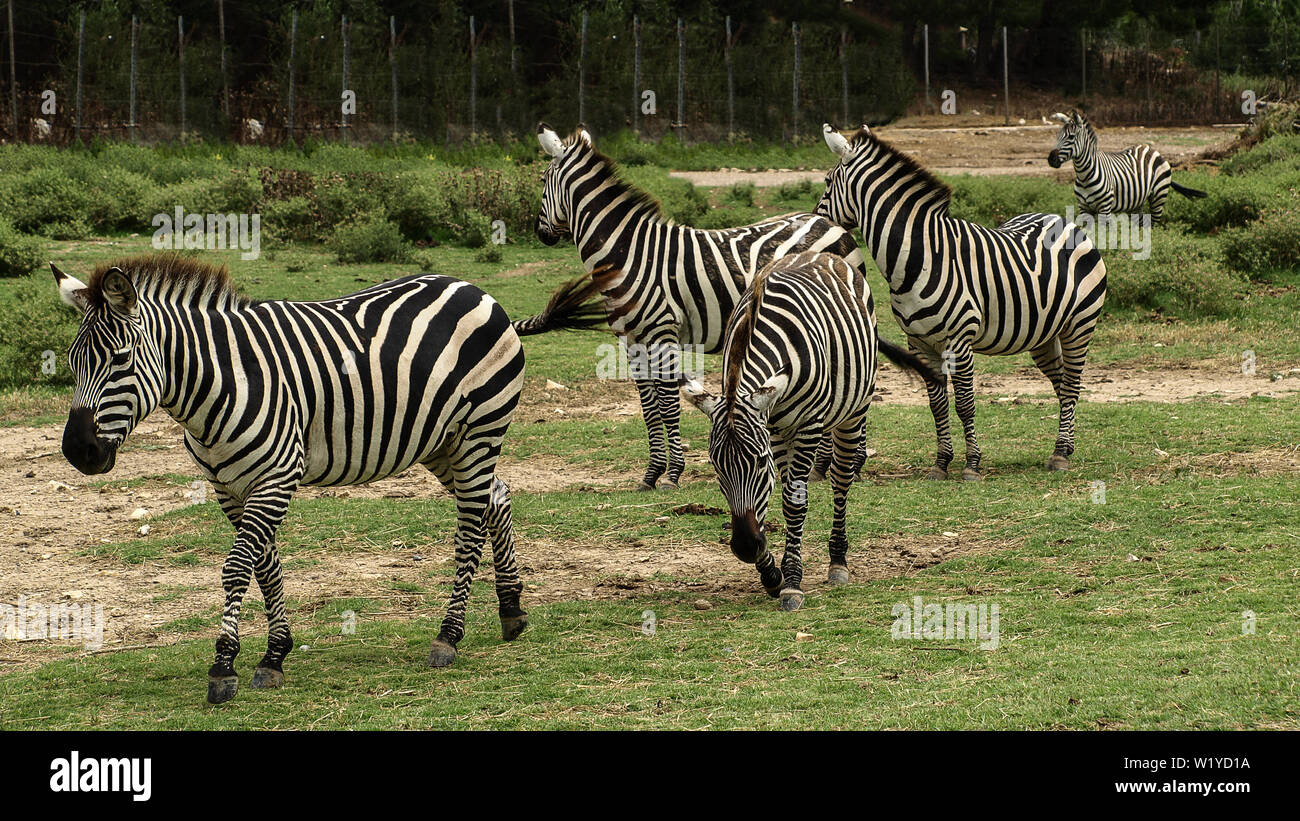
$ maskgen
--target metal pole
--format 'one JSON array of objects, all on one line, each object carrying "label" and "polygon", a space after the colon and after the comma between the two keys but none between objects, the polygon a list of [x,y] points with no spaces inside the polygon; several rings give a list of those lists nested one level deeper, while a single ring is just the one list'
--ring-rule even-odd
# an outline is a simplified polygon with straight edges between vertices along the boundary
[{"label": "metal pole", "polygon": [[186,107],[184,47],[184,37],[183,16],[178,16],[178,51],[179,73],[180,111],[180,141],[185,142],[186,126]]},{"label": "metal pole", "polygon": [[925,98],[925,106],[927,113],[931,110],[929,58],[928,24],[923,24],[923,52],[924,74]]},{"label": "metal pole", "polygon": [[17,85],[15,50],[15,34],[13,0],[9,0],[8,6],[9,57],[11,77],[10,92],[11,104],[12,134],[16,140],[18,136],[18,118]]},{"label": "metal pole", "polygon": [[799,27],[797,22],[792,22],[792,31],[794,46],[794,58],[792,110],[792,116],[790,133],[792,139],[797,137],[799,116],[799,93],[800,55],[800,44]]},{"label": "metal pole", "polygon": [[1081,82],[1082,88],[1081,95],[1086,103],[1087,87],[1086,83],[1087,79],[1087,33],[1086,29],[1081,29]]},{"label": "metal pole", "polygon": [[1008,53],[1007,38],[1007,28],[1005,25],[1002,30],[1003,38],[1003,57],[1004,79],[1004,104],[1005,110],[1004,125],[1010,125],[1009,92]]},{"label": "metal pole", "polygon": [[475,17],[471,16],[469,21],[470,31],[470,48],[471,66],[470,89],[470,135],[471,141],[477,130],[476,123],[477,66],[476,53]]},{"label": "metal pole", "polygon": [[1220,118],[1220,103],[1221,99],[1220,78],[1220,35],[1218,25],[1215,28],[1215,51],[1216,55],[1215,78],[1215,91],[1214,112],[1216,120]]},{"label": "metal pole", "polygon": [[223,111],[226,117],[230,117],[229,99],[230,95],[229,88],[225,31],[224,0],[218,0],[219,31],[221,51],[220,58],[223,94]]},{"label": "metal pole", "polygon": [[288,106],[288,138],[290,143],[296,145],[294,133],[295,96],[295,71],[296,49],[296,37],[298,17],[296,8],[292,10],[291,27],[291,35],[289,65]]},{"label": "metal pole", "polygon": [[734,140],[735,124],[734,69],[731,54],[733,43],[733,36],[730,15],[726,19],[726,41],[724,47],[724,55],[727,73],[728,89],[728,141]]},{"label": "metal pole", "polygon": [[[350,71],[350,42],[348,20],[346,15],[342,15],[341,19],[342,55],[342,91],[345,95],[350,87],[349,83]],[[345,107],[341,109],[342,137],[345,144],[349,142],[349,116]]]},{"label": "metal pole", "polygon": [[79,19],[78,40],[77,77],[75,99],[75,139],[79,144],[82,139],[83,106],[82,101],[84,65],[85,14],[84,7],[80,13]]},{"label": "metal pole", "polygon": [[588,13],[585,9],[582,14],[581,32],[580,37],[578,96],[578,122],[585,125],[585,58],[588,21]]},{"label": "metal pole", "polygon": [[1146,120],[1149,125],[1152,118],[1152,109],[1151,86],[1152,62],[1150,40],[1150,27],[1146,27],[1146,51],[1145,56],[1146,60]]},{"label": "metal pole", "polygon": [[633,22],[634,50],[634,76],[633,80],[634,92],[634,102],[632,116],[633,132],[639,136],[639,116],[641,103],[640,92],[641,48],[641,42],[639,16],[634,15]]},{"label": "metal pole", "polygon": [[684,130],[685,126],[684,109],[685,42],[684,23],[680,16],[677,20],[677,26],[679,45],[678,105],[678,123],[679,141],[684,144]]},{"label": "metal pole", "polygon": [[508,16],[510,39],[510,61],[512,80],[517,80],[517,57],[515,33],[514,0],[508,0]]},{"label": "metal pole", "polygon": [[842,117],[841,121],[842,127],[847,127],[850,121],[849,116],[849,93],[847,63],[847,29],[842,26],[840,41],[840,63],[842,79]]},{"label": "metal pole", "polygon": [[396,142],[398,135],[398,88],[396,54],[396,38],[395,15],[390,15],[390,65],[392,96],[392,139]]},{"label": "metal pole", "polygon": [[138,19],[136,15],[132,15],[131,26],[131,45],[130,78],[129,88],[130,136],[133,143],[137,142],[137,55],[138,33]]}]

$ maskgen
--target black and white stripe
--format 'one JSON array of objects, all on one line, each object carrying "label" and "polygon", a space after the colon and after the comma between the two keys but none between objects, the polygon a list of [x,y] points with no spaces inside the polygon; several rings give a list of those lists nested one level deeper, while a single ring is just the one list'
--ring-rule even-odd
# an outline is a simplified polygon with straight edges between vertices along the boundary
[{"label": "black and white stripe", "polygon": [[[826,125],[823,136],[841,160],[830,170],[818,213],[846,226],[860,226],[866,246],[889,284],[892,310],[914,350],[952,377],[958,415],[966,434],[966,464],[962,478],[980,479],[980,452],[974,429],[973,354],[1008,355],[1027,351],[1052,383],[1060,402],[1059,433],[1049,469],[1066,469],[1074,449],[1074,416],[1087,349],[1105,296],[1105,264],[1085,232],[1057,215],[1025,213],[994,229],[949,216],[951,190],[912,160],[862,128],[848,139]],[[928,385],[939,448],[931,478],[945,478],[953,455],[945,379]]]},{"label": "black and white stripe", "polygon": [[611,329],[632,349],[645,352],[649,367],[635,378],[649,439],[650,463],[638,488],[649,491],[664,476],[662,487],[676,487],[684,466],[680,439],[679,360],[680,346],[688,343],[704,354],[720,352],[724,329],[738,298],[759,270],[773,259],[807,250],[826,251],[843,256],[850,264],[862,267],[862,257],[850,232],[813,214],[791,214],[747,226],[722,230],[700,230],[670,222],[650,196],[623,181],[611,161],[594,149],[590,136],[583,128],[564,141],[545,124],[539,125],[539,142],[553,159],[546,171],[536,235],[550,246],[566,235],[573,237],[587,272],[602,293]]},{"label": "black and white stripe", "polygon": [[1095,215],[1135,213],[1148,206],[1153,221],[1160,222],[1171,187],[1183,195],[1191,197],[1205,197],[1206,193],[1173,183],[1171,165],[1147,143],[1116,152],[1106,152],[1099,149],[1097,133],[1084,115],[1076,111],[1068,116],[1057,112],[1052,118],[1062,123],[1054,149],[1049,153],[1048,162],[1055,169],[1072,159],[1075,173],[1074,191],[1081,211]]},{"label": "black and white stripe", "polygon": [[[254,674],[252,687],[279,686],[284,656],[293,648],[274,536],[298,485],[355,485],[391,476],[417,463],[431,470],[456,498],[454,593],[429,659],[433,667],[450,664],[463,633],[466,601],[486,533],[491,540],[503,637],[512,640],[527,624],[512,537],[509,490],[494,474],[503,439],[518,401],[525,369],[520,339],[500,305],[475,286],[446,276],[418,275],[384,283],[344,297],[316,302],[254,301],[239,295],[223,269],[171,254],[130,258],[95,270],[87,286],[54,268],[62,296],[85,313],[69,355],[77,386],[62,446],[66,458],[83,473],[94,474],[111,470],[119,444],[154,407],[162,407],[186,429],[185,444],[209,481],[237,536],[222,571],[225,603],[215,661],[209,672],[209,700],[215,703],[234,697],[237,688],[238,618],[252,576],[264,593],[269,627],[268,650]],[[559,294],[541,318],[518,323],[525,334],[572,325],[587,291],[580,288]]]},{"label": "black and white stripe", "polygon": [[[862,464],[865,418],[874,392],[878,349],[900,365],[934,379],[921,359],[878,338],[870,289],[860,269],[835,255],[808,251],[775,260],[762,271],[744,293],[726,328],[722,397],[712,397],[694,380],[683,387],[689,400],[712,418],[708,453],[732,515],[730,546],[737,558],[756,565],[764,588],[788,611],[802,606],[802,533],[807,507],[807,484],[820,444],[828,435],[832,443],[828,474],[833,486],[834,508],[829,550],[828,582],[839,585],[848,581],[845,521],[848,489]],[[785,550],[779,570],[765,543],[764,524],[777,470],[782,481],[782,506],[786,535]]]}]

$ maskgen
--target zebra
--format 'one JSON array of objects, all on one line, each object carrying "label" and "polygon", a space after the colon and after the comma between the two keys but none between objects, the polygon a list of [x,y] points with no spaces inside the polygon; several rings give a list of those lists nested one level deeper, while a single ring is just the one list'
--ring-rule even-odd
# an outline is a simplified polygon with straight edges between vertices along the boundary
[{"label": "zebra", "polygon": [[[695,380],[686,380],[682,389],[689,401],[710,417],[709,455],[732,516],[730,548],[739,560],[756,565],[764,589],[786,610],[797,610],[803,603],[801,545],[807,506],[807,482],[821,443],[828,433],[833,443],[828,475],[833,487],[834,511],[829,546],[828,584],[839,585],[849,582],[845,521],[848,490],[863,462],[864,421],[874,393],[877,350],[897,364],[933,380],[938,379],[920,358],[878,337],[871,291],[860,268],[833,254],[807,251],[773,260],[754,278],[727,323],[721,398],[710,394]],[[780,569],[765,545],[764,525],[776,469],[780,471],[786,543]]]},{"label": "zebra", "polygon": [[1081,211],[1095,215],[1138,212],[1144,205],[1149,205],[1152,220],[1160,223],[1170,188],[1189,198],[1205,198],[1207,193],[1183,186],[1173,181],[1170,163],[1149,145],[1143,144],[1117,152],[1099,151],[1097,133],[1090,122],[1080,112],[1074,111],[1068,116],[1059,112],[1052,115],[1052,119],[1062,123],[1054,149],[1048,154],[1048,164],[1057,169],[1068,160],[1073,160],[1075,177],[1074,192]]},{"label": "zebra", "polygon": [[[1066,470],[1074,450],[1075,410],[1087,351],[1105,296],[1105,263],[1085,232],[1056,214],[1022,214],[993,229],[949,216],[951,189],[907,156],[862,127],[847,138],[824,123],[824,141],[840,159],[828,173],[818,213],[844,226],[860,226],[865,244],[889,285],[892,310],[914,351],[952,377],[957,413],[964,427],[966,450],[965,480],[979,480],[981,455],[974,428],[973,354],[1010,355],[1027,351],[1051,382],[1060,404],[1058,439],[1047,469]],[[928,478],[944,479],[953,454],[945,379],[926,384],[938,441],[936,460]]]},{"label": "zebra", "polygon": [[610,328],[646,365],[632,370],[649,439],[650,461],[637,490],[677,488],[684,466],[680,433],[679,360],[681,344],[692,344],[699,353],[720,353],[725,325],[737,301],[757,271],[773,259],[806,250],[834,252],[861,269],[864,261],[850,232],[813,213],[793,213],[735,229],[703,230],[675,224],[664,216],[656,200],[622,179],[613,161],[595,149],[590,134],[582,127],[564,141],[545,123],[538,124],[538,141],[551,160],[544,174],[542,201],[535,232],[544,245],[553,246],[564,236],[572,236],[585,267],[603,296]]},{"label": "zebra", "polygon": [[283,684],[283,660],[293,647],[274,537],[297,487],[360,484],[391,476],[417,463],[431,470],[456,498],[455,577],[451,601],[428,659],[433,668],[452,664],[463,632],[467,598],[486,532],[491,543],[503,640],[512,641],[528,626],[513,541],[509,487],[495,476],[495,466],[524,381],[524,356],[518,335],[604,322],[585,305],[591,285],[574,282],[558,291],[541,315],[512,324],[495,300],[475,286],[448,276],[422,274],[389,281],[340,298],[309,302],[251,300],[239,293],[225,268],[171,253],[129,257],[96,267],[86,284],[50,265],[62,299],[84,314],[68,356],[77,383],[62,441],[62,454],[81,472],[92,476],[112,470],[119,446],[142,419],[160,406],[185,428],[185,446],[209,482],[237,536],[221,571],[225,602],[207,698],[214,705],[236,697],[239,614],[252,574],[263,593],[268,621],[268,649],[254,672],[252,688],[273,688]]}]

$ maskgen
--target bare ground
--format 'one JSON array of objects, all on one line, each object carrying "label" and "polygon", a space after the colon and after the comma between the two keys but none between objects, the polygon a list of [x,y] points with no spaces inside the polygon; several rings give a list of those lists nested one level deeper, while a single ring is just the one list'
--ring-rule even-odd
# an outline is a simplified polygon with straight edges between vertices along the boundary
[{"label": "bare ground", "polygon": [[[220,561],[206,557],[189,567],[159,560],[133,564],[88,554],[98,544],[137,539],[139,529],[161,514],[192,503],[182,479],[198,475],[182,443],[180,428],[167,416],[155,415],[141,425],[123,449],[109,484],[79,475],[60,455],[61,426],[0,428],[0,603],[15,605],[21,595],[44,604],[100,602],[105,610],[104,648],[170,643],[194,634],[163,625],[220,607]],[[520,542],[519,549],[530,602],[623,599],[685,590],[707,600],[751,597],[758,590],[751,569],[736,562],[722,544],[707,550],[692,542],[657,541],[652,546],[614,534],[595,534],[588,543]],[[286,570],[287,594],[311,611],[337,597],[358,596],[393,602],[387,617],[438,615],[421,593],[400,593],[401,583],[427,584],[429,567],[452,562],[450,539],[439,533],[423,545],[374,545],[346,551],[310,550]],[[1300,388],[1300,377],[1273,381],[1266,375],[1246,376],[1222,363],[1208,362],[1152,368],[1116,367],[1088,372],[1084,397],[1089,401],[1186,401],[1211,397],[1232,401],[1255,395],[1294,395]],[[956,554],[998,546],[953,534],[924,534],[859,547],[852,554],[854,579],[901,577]],[[534,392],[518,413],[516,425],[557,417],[627,419],[640,414],[633,387],[624,381]],[[503,457],[500,473],[516,492],[538,493],[584,486],[617,489],[630,487],[640,466],[604,474],[541,456],[521,461]],[[432,498],[447,493],[425,470],[417,468],[373,485],[336,489],[302,488],[299,497]],[[978,376],[980,402],[1023,402],[1027,396],[1050,399],[1050,387],[1031,367],[1018,373]],[[1243,459],[1267,461],[1255,467],[1295,472],[1300,456],[1294,449],[1245,456],[1226,454],[1196,462],[1197,467],[1233,471]],[[63,652],[55,642],[4,642],[0,670],[52,658]],[[924,390],[885,365],[878,403],[924,404]],[[825,557],[814,550],[808,561],[809,593],[817,595],[825,572]],[[631,504],[629,515],[653,515],[642,505]],[[154,537],[165,535],[168,522],[152,524]],[[148,511],[141,519],[130,518],[139,507]],[[264,629],[250,617],[249,631]],[[662,496],[650,505],[661,513]]]}]

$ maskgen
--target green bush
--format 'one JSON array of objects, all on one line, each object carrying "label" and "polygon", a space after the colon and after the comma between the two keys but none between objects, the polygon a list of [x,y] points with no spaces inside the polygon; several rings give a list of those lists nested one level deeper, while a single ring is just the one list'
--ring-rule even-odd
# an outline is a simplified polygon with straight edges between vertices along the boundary
[{"label": "green bush", "polygon": [[48,272],[38,271],[7,285],[0,299],[0,389],[22,388],[37,385],[72,385],[74,380],[67,364],[67,352],[80,326],[80,314],[60,301],[53,279]]},{"label": "green bush", "polygon": [[35,270],[47,260],[47,244],[38,237],[27,236],[20,232],[6,219],[0,216],[0,277],[12,277],[25,275]]},{"label": "green bush", "polygon": [[1166,219],[1200,233],[1211,233],[1228,228],[1243,226],[1258,218],[1272,198],[1272,184],[1254,176],[1247,178],[1222,175],[1211,177],[1204,175],[1180,175],[1179,182],[1185,186],[1206,191],[1206,198],[1189,198],[1172,191],[1167,202]]},{"label": "green bush", "polygon": [[1269,210],[1258,220],[1245,227],[1222,232],[1222,245],[1224,260],[1229,267],[1252,278],[1256,278],[1274,271],[1286,269],[1293,270],[1300,268],[1300,206],[1282,210]]},{"label": "green bush", "polygon": [[503,254],[499,245],[487,245],[477,252],[474,257],[475,261],[481,263],[500,263],[503,259]]},{"label": "green bush", "polygon": [[269,200],[261,207],[262,227],[269,237],[278,243],[288,240],[303,241],[316,241],[322,239],[317,215],[311,200],[301,195],[280,200]]},{"label": "green bush", "polygon": [[725,195],[725,200],[730,204],[738,205],[748,207],[752,207],[754,203],[754,199],[756,188],[752,182],[741,182],[732,185],[727,191]]},{"label": "green bush", "polygon": [[1239,312],[1242,304],[1240,298],[1247,285],[1242,277],[1224,265],[1216,249],[1215,240],[1191,236],[1169,227],[1156,227],[1149,259],[1133,259],[1130,251],[1103,251],[1107,269],[1106,310],[1154,310],[1184,318],[1229,316]]},{"label": "green bush", "polygon": [[329,245],[340,261],[346,263],[392,262],[409,262],[412,257],[413,247],[403,236],[398,226],[380,215],[372,213],[361,217],[357,221],[343,225],[337,228]]}]

